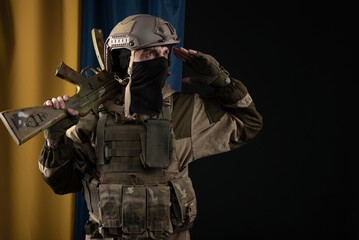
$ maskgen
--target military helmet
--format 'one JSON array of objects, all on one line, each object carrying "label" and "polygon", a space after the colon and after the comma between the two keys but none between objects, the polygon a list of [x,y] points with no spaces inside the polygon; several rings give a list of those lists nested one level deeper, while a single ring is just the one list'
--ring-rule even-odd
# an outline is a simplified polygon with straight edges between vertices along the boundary
[{"label": "military helmet", "polygon": [[180,41],[173,26],[167,21],[155,16],[144,14],[137,15],[133,15],[126,18],[117,24],[112,30],[105,43],[105,69],[111,72],[115,61],[113,51],[117,52],[116,56],[123,55],[117,50],[126,49],[133,51],[140,49],[154,46],[173,45],[178,44]]}]

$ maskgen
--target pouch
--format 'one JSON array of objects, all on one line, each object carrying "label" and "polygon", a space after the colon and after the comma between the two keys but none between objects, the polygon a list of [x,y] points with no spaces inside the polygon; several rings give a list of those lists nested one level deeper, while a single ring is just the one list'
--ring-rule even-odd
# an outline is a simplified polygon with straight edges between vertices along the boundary
[{"label": "pouch", "polygon": [[105,228],[120,228],[122,225],[122,188],[123,186],[119,184],[99,184],[100,207],[100,212],[102,219],[102,226]]},{"label": "pouch", "polygon": [[143,233],[146,229],[146,187],[142,186],[123,186],[123,227],[122,229],[124,233],[134,233],[138,234]]},{"label": "pouch", "polygon": [[191,180],[188,176],[183,178],[171,180],[172,190],[171,198],[172,206],[172,212],[171,217],[172,223],[177,230],[181,229],[182,230],[191,228],[197,214],[197,203],[195,194]]},{"label": "pouch", "polygon": [[145,166],[153,168],[162,168],[164,169],[168,167],[169,163],[169,157],[170,153],[169,149],[170,141],[170,121],[162,119],[149,119],[146,124],[147,130],[146,138],[145,159]]},{"label": "pouch", "polygon": [[170,219],[170,190],[169,186],[165,185],[158,185],[156,186],[148,186],[147,189],[147,227],[150,231],[155,232],[161,233],[172,232],[172,227]]},{"label": "pouch", "polygon": [[95,178],[86,173],[83,178],[82,181],[83,189],[82,194],[83,196],[86,200],[87,207],[89,211],[93,213],[97,216],[99,216],[99,207],[98,209],[99,196],[98,191],[99,181]]}]

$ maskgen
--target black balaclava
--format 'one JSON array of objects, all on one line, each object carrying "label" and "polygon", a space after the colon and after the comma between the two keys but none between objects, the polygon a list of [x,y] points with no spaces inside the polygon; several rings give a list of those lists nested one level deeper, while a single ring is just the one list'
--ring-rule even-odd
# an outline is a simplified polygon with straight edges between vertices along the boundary
[{"label": "black balaclava", "polygon": [[166,78],[169,76],[168,65],[168,60],[164,57],[160,57],[154,59],[138,62],[133,62],[132,78],[132,82],[130,87],[131,95],[131,99],[130,112],[135,113],[144,114],[152,116],[158,115],[162,109],[162,87],[164,86]]},{"label": "black balaclava", "polygon": [[112,68],[111,70],[117,74],[117,76],[121,78],[121,79],[125,79],[128,75],[127,76],[127,71],[129,64],[131,53],[131,51],[127,49],[116,49],[112,51]]}]

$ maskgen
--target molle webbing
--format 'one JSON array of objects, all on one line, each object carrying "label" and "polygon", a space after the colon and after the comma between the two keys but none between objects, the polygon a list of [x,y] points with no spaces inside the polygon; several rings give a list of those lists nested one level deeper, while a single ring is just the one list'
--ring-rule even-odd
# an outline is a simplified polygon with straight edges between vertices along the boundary
[{"label": "molle webbing", "polygon": [[112,157],[139,157],[142,151],[141,141],[141,137],[145,132],[145,126],[138,124],[128,124],[124,125],[113,125],[105,128],[105,135],[104,139],[105,143],[105,159],[108,161]]},{"label": "molle webbing", "polygon": [[107,113],[99,112],[99,119],[98,121],[96,133],[97,137],[97,160],[98,164],[103,164],[105,163],[104,156],[104,130],[106,122],[107,117]]},{"label": "molle webbing", "polygon": [[144,124],[129,123],[125,124],[115,124],[109,114],[106,120],[106,124],[103,131],[103,164],[97,164],[97,168],[101,176],[101,183],[133,184],[166,184],[178,174],[178,171],[171,173],[162,168],[149,168],[146,163],[145,150],[146,141],[146,128]]},{"label": "molle webbing", "polygon": [[[178,171],[173,173],[169,173],[165,170],[169,163],[170,134],[171,102],[172,98],[170,96],[163,100],[163,107],[158,119],[148,119],[146,123],[136,123],[136,121],[126,121],[116,122],[113,116],[113,112],[106,113],[100,112],[97,130],[97,148],[98,156],[97,169],[101,176],[101,182],[123,184],[163,184],[174,178]],[[121,111],[117,114],[123,115],[123,106],[119,106]],[[107,102],[106,108],[110,107],[113,102]],[[146,148],[148,153],[146,158]]]},{"label": "molle webbing", "polygon": [[104,173],[109,172],[132,172],[143,171],[140,156],[142,152],[142,147],[143,141],[141,141],[141,136],[145,134],[145,129],[144,125],[140,124],[126,124],[124,125],[114,125],[106,126],[104,130],[104,152],[105,164],[101,166]]},{"label": "molle webbing", "polygon": [[101,183],[111,184],[110,183],[129,185],[147,185],[166,184],[176,176],[179,174],[165,172],[162,170],[151,170],[149,171],[153,171],[153,173],[142,173],[138,172],[134,173],[119,173],[121,174],[114,172],[103,172],[101,178]]},{"label": "molle webbing", "polygon": [[[191,181],[187,175],[188,171],[180,171],[174,167],[168,169],[168,164],[174,164],[169,157],[172,147],[171,130],[171,96],[163,100],[163,110],[157,119],[148,119],[143,123],[136,123],[136,121],[126,120],[116,121],[116,114],[110,111],[106,113],[100,113],[97,129],[97,142],[98,160],[96,167],[99,179],[91,177],[88,173],[83,180],[84,194],[91,217],[97,225],[90,229],[91,234],[96,235],[96,231],[104,237],[121,237],[121,239],[139,239],[146,238],[165,239],[173,232],[189,229],[196,215],[196,200]],[[156,149],[151,154],[155,158],[147,158],[146,153],[148,148]],[[166,161],[160,161],[161,158],[167,156]]]}]

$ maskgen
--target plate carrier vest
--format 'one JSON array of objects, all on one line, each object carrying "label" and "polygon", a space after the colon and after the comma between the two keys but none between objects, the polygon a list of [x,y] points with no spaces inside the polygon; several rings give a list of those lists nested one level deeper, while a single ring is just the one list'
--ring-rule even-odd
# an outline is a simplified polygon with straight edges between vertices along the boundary
[{"label": "plate carrier vest", "polygon": [[97,159],[94,169],[85,173],[83,180],[83,195],[86,200],[90,215],[90,219],[85,227],[87,234],[91,234],[95,238],[145,239],[143,238],[164,239],[172,233],[191,228],[197,212],[196,199],[192,184],[187,169],[179,169],[179,165],[173,144],[174,138],[171,122],[172,97],[170,96],[163,100],[163,107],[160,117],[148,119],[142,123],[136,123],[136,121],[126,121],[123,117],[123,107],[110,101],[106,103],[100,112],[96,131],[97,139],[96,149]]}]

